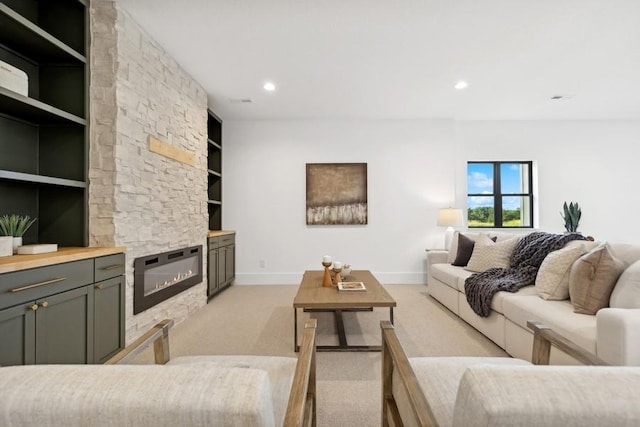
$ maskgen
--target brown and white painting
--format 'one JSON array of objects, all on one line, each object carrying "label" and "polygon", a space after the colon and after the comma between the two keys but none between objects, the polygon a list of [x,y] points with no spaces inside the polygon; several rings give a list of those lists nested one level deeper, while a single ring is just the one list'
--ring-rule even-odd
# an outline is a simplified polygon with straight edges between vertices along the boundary
[{"label": "brown and white painting", "polygon": [[342,225],[359,224],[367,224],[368,217],[367,210],[367,163],[308,163],[306,167],[306,225],[327,225],[338,224]]}]

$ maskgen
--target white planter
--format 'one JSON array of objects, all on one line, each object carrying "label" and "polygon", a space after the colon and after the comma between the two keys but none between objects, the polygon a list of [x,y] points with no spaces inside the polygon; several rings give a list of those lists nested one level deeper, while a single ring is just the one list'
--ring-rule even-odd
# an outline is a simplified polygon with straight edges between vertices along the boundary
[{"label": "white planter", "polygon": [[22,246],[22,242],[23,238],[21,237],[13,237],[13,254],[17,254],[18,250],[18,247]]},{"label": "white planter", "polygon": [[13,237],[11,236],[0,236],[0,257],[9,256],[13,255]]}]

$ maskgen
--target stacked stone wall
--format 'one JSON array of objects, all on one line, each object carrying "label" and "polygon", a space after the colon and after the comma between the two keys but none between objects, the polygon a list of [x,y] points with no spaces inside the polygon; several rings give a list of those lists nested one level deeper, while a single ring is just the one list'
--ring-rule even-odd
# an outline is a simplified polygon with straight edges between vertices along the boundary
[{"label": "stacked stone wall", "polygon": [[[152,39],[138,26],[128,14],[112,1],[92,1],[91,6],[91,127],[89,207],[90,245],[107,246],[125,246],[127,250],[126,335],[129,343],[156,322],[165,318],[174,318],[178,323],[206,303],[206,273],[203,282],[137,315],[133,316],[133,262],[136,257],[202,244],[205,255],[208,224],[207,199],[207,115],[207,96],[205,91]],[[149,151],[149,136],[165,141],[174,147],[195,156],[195,167]],[[206,255],[203,267],[206,272]]]}]

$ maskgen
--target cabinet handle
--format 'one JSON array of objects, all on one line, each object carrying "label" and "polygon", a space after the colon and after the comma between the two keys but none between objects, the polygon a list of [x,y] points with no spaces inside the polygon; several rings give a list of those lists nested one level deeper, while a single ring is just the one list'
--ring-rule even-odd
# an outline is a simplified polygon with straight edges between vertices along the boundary
[{"label": "cabinet handle", "polygon": [[124,267],[124,265],[122,264],[114,264],[116,265],[112,265],[105,267],[100,268],[103,270],[109,270],[118,269]]},{"label": "cabinet handle", "polygon": [[45,308],[50,304],[46,301],[43,302],[39,305],[43,308]]},{"label": "cabinet handle", "polygon": [[36,311],[38,309],[38,305],[37,304],[33,304],[28,307],[31,311]]},{"label": "cabinet handle", "polygon": [[103,289],[103,284],[99,284],[95,286],[96,289],[101,290]]},{"label": "cabinet handle", "polygon": [[62,277],[63,278],[58,278],[45,281],[25,286],[18,288],[11,289],[10,292],[15,293],[42,286],[46,285],[60,282],[66,280],[66,278]]}]

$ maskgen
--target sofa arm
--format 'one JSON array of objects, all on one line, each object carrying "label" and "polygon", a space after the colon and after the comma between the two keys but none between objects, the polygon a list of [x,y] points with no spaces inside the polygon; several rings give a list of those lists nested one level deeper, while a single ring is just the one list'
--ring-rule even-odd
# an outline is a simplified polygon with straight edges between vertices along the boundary
[{"label": "sofa arm", "polygon": [[428,267],[434,264],[443,263],[447,263],[448,251],[444,250],[429,250],[427,253],[427,263]]},{"label": "sofa arm", "polygon": [[598,311],[596,315],[597,334],[596,349],[598,357],[613,365],[640,366],[640,309],[614,308],[605,308]]}]

